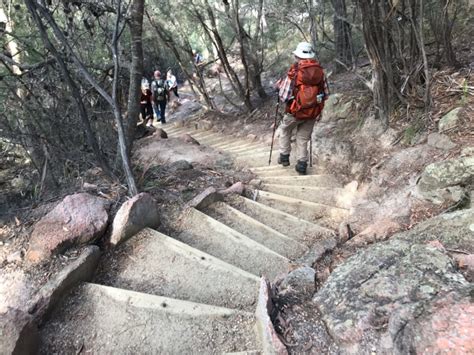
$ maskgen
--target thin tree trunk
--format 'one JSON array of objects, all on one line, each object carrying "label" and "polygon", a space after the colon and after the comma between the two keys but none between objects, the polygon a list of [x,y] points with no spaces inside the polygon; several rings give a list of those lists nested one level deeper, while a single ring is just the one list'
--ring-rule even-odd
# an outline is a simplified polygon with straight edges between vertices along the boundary
[{"label": "thin tree trunk", "polygon": [[452,31],[456,16],[456,12],[453,16],[452,21],[449,17],[449,6],[452,0],[440,0],[440,4],[442,13],[441,23],[442,21],[442,37],[445,57],[448,65],[455,67],[459,66],[455,53],[452,46]]},{"label": "thin tree trunk", "polygon": [[247,95],[237,75],[230,64],[226,52],[225,47],[223,43],[222,39],[218,31],[215,18],[212,9],[209,4],[208,0],[206,0],[205,3],[206,7],[206,11],[209,17],[211,24],[211,28],[208,27],[201,15],[197,9],[195,9],[195,14],[202,26],[204,30],[209,38],[213,43],[217,50],[220,59],[227,76],[234,90],[239,97],[244,103],[248,111],[251,111],[253,108],[248,95]]},{"label": "thin tree trunk", "polygon": [[[39,15],[36,11],[38,10],[41,14],[48,22],[56,38],[66,49],[69,53],[73,62],[76,66],[78,70],[94,88],[107,102],[113,110],[114,116],[117,126],[119,143],[123,169],[127,180],[129,192],[132,196],[138,193],[131,168],[129,156],[127,151],[125,133],[121,112],[116,96],[116,87],[113,94],[114,97],[110,96],[98,83],[89,72],[85,66],[78,57],[69,43],[66,37],[57,24],[48,9],[32,0],[24,0],[33,16],[41,21]],[[114,85],[116,86],[116,82],[118,74],[119,62],[117,51],[117,45],[119,32],[118,27],[118,23],[120,19],[120,8],[117,12],[117,19],[114,31],[113,44],[112,48],[114,52],[113,56],[114,62]],[[119,5],[122,3],[119,0]]]},{"label": "thin tree trunk", "polygon": [[[206,90],[205,83],[202,77],[202,74],[199,68],[195,65],[193,59],[192,61],[195,71],[198,77],[198,80],[195,79],[192,74],[188,71],[187,66],[188,63],[182,58],[177,45],[171,38],[167,36],[165,29],[157,22],[153,20],[147,11],[145,11],[147,17],[150,23],[158,36],[165,45],[168,48],[172,51],[181,69],[185,75],[188,80],[190,84],[197,88],[201,98],[201,100],[205,102],[209,109],[215,110],[215,106]],[[185,49],[188,54],[191,59],[192,57],[192,50],[188,42],[185,38],[184,43],[186,47]]]},{"label": "thin tree trunk", "polygon": [[121,7],[122,0],[119,0],[117,4],[117,15],[112,39],[112,51],[114,66],[113,86],[112,90],[113,110],[118,132],[119,143],[119,147],[121,155],[123,168],[127,182],[130,196],[134,196],[138,194],[138,190],[135,183],[129,157],[129,152],[127,148],[126,133],[123,122],[123,119],[119,103],[117,97],[118,90],[117,90],[119,71],[120,73],[118,48],[118,44],[120,29]]},{"label": "thin tree trunk", "polygon": [[363,32],[367,53],[372,66],[372,77],[374,105],[377,114],[376,117],[382,120],[385,126],[388,126],[389,117],[392,109],[391,80],[392,80],[391,73],[389,69],[391,57],[388,29],[385,28],[380,20],[387,15],[384,2],[374,4],[369,0],[359,0],[362,13],[363,27]]},{"label": "thin tree trunk", "polygon": [[263,0],[259,0],[256,21],[256,32],[252,38],[249,41],[251,44],[249,51],[249,60],[251,64],[251,79],[253,87],[257,92],[260,98],[266,98],[267,96],[262,84],[261,75],[263,71],[264,52],[263,31],[262,25],[263,11]]},{"label": "thin tree trunk", "polygon": [[[354,61],[351,27],[347,20],[347,15],[346,4],[345,0],[331,0],[334,8],[333,24],[334,28],[335,42],[336,55],[337,59],[343,63],[347,66],[352,66]],[[340,70],[344,67],[339,64],[338,69]]]},{"label": "thin tree trunk", "polygon": [[71,93],[78,107],[80,117],[86,133],[87,140],[93,151],[99,165],[108,176],[113,176],[112,172],[100,149],[91,127],[89,118],[79,89],[71,76],[64,60],[50,40],[45,27],[30,0],[26,0],[27,6],[40,33],[40,35],[45,46],[51,53],[54,57],[59,67],[64,80],[71,90]]},{"label": "thin tree trunk", "polygon": [[140,111],[141,81],[143,74],[143,57],[142,38],[143,26],[144,4],[144,0],[133,0],[131,7],[131,12],[129,25],[131,36],[131,52],[132,58],[130,68],[130,78],[127,109],[127,117],[125,123],[125,127],[127,134],[127,148],[128,154],[131,154],[136,126]]},{"label": "thin tree trunk", "polygon": [[[40,173],[40,168],[44,159],[44,156],[41,147],[41,143],[37,138],[36,140],[35,128],[28,119],[23,119],[22,117],[18,117],[18,126],[22,135],[23,146],[31,158],[35,167],[37,167]],[[10,16],[9,9],[2,3],[0,3],[0,22],[5,23],[6,41],[6,50],[13,63],[15,63],[8,67],[14,76],[22,76],[22,70],[16,63],[20,64],[22,62],[16,39],[7,34],[13,32],[14,24]],[[21,88],[16,88],[16,95],[22,102],[25,98],[25,91]]]}]

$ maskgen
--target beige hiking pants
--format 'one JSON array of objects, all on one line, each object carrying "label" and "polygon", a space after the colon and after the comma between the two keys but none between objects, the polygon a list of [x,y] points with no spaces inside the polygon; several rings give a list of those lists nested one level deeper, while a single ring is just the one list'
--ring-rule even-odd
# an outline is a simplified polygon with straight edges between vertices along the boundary
[{"label": "beige hiking pants", "polygon": [[315,122],[315,119],[307,120],[298,120],[288,113],[284,115],[280,128],[279,138],[280,152],[282,154],[290,154],[291,150],[291,136],[294,129],[296,128],[296,156],[299,161],[308,161],[308,148],[307,146],[311,136]]}]

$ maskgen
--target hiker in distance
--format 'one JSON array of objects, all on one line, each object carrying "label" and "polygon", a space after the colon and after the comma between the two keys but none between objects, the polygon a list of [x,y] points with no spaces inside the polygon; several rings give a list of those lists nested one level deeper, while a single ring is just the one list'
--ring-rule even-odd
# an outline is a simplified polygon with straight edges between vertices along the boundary
[{"label": "hiker in distance", "polygon": [[168,89],[166,83],[166,81],[161,78],[161,73],[158,69],[154,73],[154,79],[151,84],[152,99],[153,107],[158,120],[158,116],[159,117],[161,124],[165,124],[166,120],[165,115],[166,105],[170,98]]},{"label": "hiker in distance", "polygon": [[178,86],[177,80],[175,76],[172,72],[172,70],[171,68],[167,70],[167,75],[166,82],[167,86],[169,89],[169,91],[172,91],[179,101]]},{"label": "hiker in distance", "polygon": [[146,83],[142,82],[141,89],[141,95],[140,104],[141,114],[143,122],[146,126],[153,126],[153,115],[152,98],[152,94],[147,81]]},{"label": "hiker in distance", "polygon": [[310,140],[315,122],[319,120],[325,101],[329,97],[329,92],[323,69],[315,58],[315,53],[310,43],[304,42],[300,42],[293,53],[295,57],[296,61],[290,68],[285,78],[279,86],[279,100],[286,104],[285,112],[280,128],[279,146],[280,150],[280,155],[278,159],[278,163],[284,166],[290,166],[291,140],[291,135],[294,129],[296,129],[296,153],[297,161],[295,169],[298,173],[302,175],[306,174],[308,162],[308,143]]}]

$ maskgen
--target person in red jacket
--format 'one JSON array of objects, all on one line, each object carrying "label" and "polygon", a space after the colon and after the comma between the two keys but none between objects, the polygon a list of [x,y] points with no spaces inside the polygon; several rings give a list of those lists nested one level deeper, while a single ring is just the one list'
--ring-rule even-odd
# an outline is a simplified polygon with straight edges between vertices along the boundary
[{"label": "person in red jacket", "polygon": [[153,124],[153,116],[152,97],[152,93],[150,89],[148,84],[142,84],[141,90],[142,89],[141,93],[140,106],[142,119],[147,126],[152,126]]},{"label": "person in red jacket", "polygon": [[280,101],[286,103],[286,112],[281,123],[279,140],[280,152],[278,163],[284,166],[290,166],[291,140],[291,134],[296,128],[296,152],[297,162],[294,169],[300,174],[306,174],[308,158],[308,143],[311,138],[312,133],[315,122],[320,119],[320,115],[324,106],[324,101],[329,97],[329,92],[323,69],[315,58],[315,53],[310,43],[304,42],[300,42],[293,53],[295,57],[296,61],[290,68],[285,78],[279,85],[279,97]]}]

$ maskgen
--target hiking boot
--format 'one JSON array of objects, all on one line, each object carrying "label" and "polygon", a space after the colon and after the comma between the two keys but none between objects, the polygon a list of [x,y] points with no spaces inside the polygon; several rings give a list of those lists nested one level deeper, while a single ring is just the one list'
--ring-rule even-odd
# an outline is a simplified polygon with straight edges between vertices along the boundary
[{"label": "hiking boot", "polygon": [[298,161],[295,167],[295,170],[301,175],[306,175],[307,166],[307,162],[305,161]]},{"label": "hiking boot", "polygon": [[289,166],[290,164],[289,158],[289,154],[281,154],[280,152],[280,155],[278,159],[278,164],[280,164],[284,166]]}]

